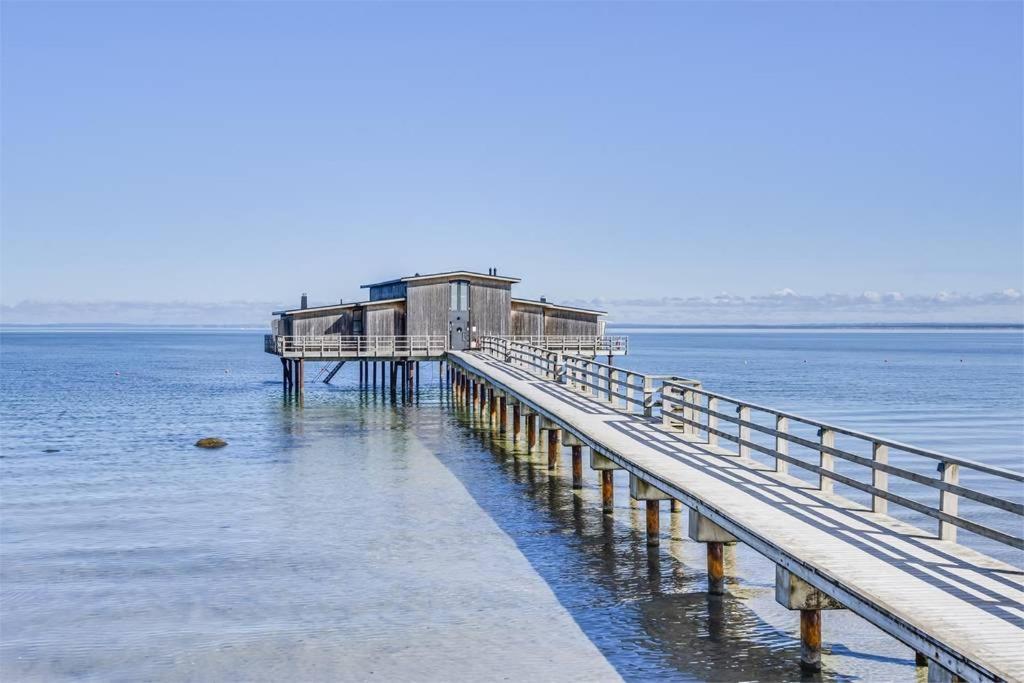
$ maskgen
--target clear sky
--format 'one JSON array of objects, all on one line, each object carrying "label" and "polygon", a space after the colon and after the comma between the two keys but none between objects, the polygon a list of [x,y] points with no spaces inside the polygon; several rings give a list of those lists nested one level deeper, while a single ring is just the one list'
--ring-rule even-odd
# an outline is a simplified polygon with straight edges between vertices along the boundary
[{"label": "clear sky", "polygon": [[631,320],[715,321],[718,302],[737,302],[753,311],[779,301],[791,319],[857,318],[1020,320],[1024,260],[1021,2],[334,3],[330,2],[2,3],[2,302],[8,321],[24,300],[68,303],[131,302],[136,306],[294,303],[304,290],[314,303],[357,298],[359,283],[415,272],[492,267],[525,278],[518,293],[564,301],[595,301]]}]

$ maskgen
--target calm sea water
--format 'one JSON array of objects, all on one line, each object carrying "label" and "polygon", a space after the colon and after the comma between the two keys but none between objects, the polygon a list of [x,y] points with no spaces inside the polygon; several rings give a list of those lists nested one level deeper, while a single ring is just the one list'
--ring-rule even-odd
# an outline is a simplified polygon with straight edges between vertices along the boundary
[{"label": "calm sea water", "polygon": [[[262,331],[4,331],[0,340],[0,474],[0,672],[5,680],[281,680],[445,680],[517,678],[561,679],[798,680],[796,617],[774,603],[772,565],[741,546],[729,558],[729,596],[706,597],[703,547],[685,540],[685,520],[671,515],[670,538],[655,554],[645,548],[642,513],[620,490],[614,520],[603,519],[594,475],[581,496],[573,495],[565,470],[554,476],[470,417],[447,406],[434,366],[426,366],[417,398],[396,403],[354,385],[355,370],[346,368],[332,386],[311,383],[301,406],[281,396],[279,361],[262,353]],[[729,332],[631,333],[631,355],[621,363],[647,371],[692,376],[725,393],[1018,470],[1024,442],[1024,348],[1020,332]],[[914,679],[911,652],[853,615],[827,612],[823,679]],[[191,443],[211,434],[230,441],[228,448],[203,452]],[[993,482],[991,492],[1018,500],[1022,491]]]}]

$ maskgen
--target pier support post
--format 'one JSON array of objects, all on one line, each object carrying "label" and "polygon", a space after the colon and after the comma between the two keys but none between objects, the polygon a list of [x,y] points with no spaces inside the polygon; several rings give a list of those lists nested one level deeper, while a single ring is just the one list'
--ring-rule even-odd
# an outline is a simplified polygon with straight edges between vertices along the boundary
[{"label": "pier support post", "polygon": [[289,374],[288,361],[284,358],[280,359],[282,366],[282,384],[284,391],[288,392],[289,386]]},{"label": "pier support post", "polygon": [[489,419],[492,426],[493,427],[497,420],[497,404],[495,392],[493,388],[489,388],[488,391],[488,401]]},{"label": "pier support post", "polygon": [[521,426],[520,421],[520,406],[517,400],[514,404],[513,402],[512,413],[513,443],[519,440]]},{"label": "pier support post", "polygon": [[527,429],[527,448],[531,451],[536,447],[537,437],[537,422],[538,416],[532,413],[527,413],[526,417],[525,417]]},{"label": "pier support post", "polygon": [[671,500],[671,497],[647,482],[630,473],[630,495],[632,499],[646,502],[647,541],[647,547],[657,547],[660,542],[660,500]]},{"label": "pier support post", "polygon": [[821,670],[821,610],[800,610],[800,629],[801,643],[800,666],[804,671],[816,672]]},{"label": "pier support post", "polygon": [[547,450],[548,470],[551,471],[557,469],[561,450],[561,430],[551,425],[547,430],[548,434],[547,445]]},{"label": "pier support post", "polygon": [[598,470],[601,474],[602,502],[602,510],[604,514],[609,515],[614,512],[614,479],[613,474],[615,469],[621,469],[621,467],[608,458],[591,448],[591,469]]},{"label": "pier support post", "polygon": [[507,422],[508,418],[507,405],[507,399],[504,393],[500,394],[498,410],[499,414],[499,432],[504,435],[507,431]]},{"label": "pier support post", "polygon": [[582,459],[582,445],[571,445],[572,461],[572,488],[578,490],[583,488]]},{"label": "pier support post", "polygon": [[304,361],[300,359],[296,361],[297,370],[296,368],[296,393],[300,395],[304,392]]},{"label": "pier support post", "polygon": [[478,393],[479,389],[478,382],[470,380],[471,386],[471,405],[475,408],[478,404],[479,400]]},{"label": "pier support post", "polygon": [[776,565],[776,601],[788,609],[800,611],[800,624],[801,646],[800,665],[803,670],[812,672],[821,671],[821,609],[843,609],[842,604],[819,590],[783,567]]},{"label": "pier support post", "polygon": [[728,543],[734,543],[738,540],[731,534],[706,517],[694,510],[689,511],[688,535],[694,541],[707,543],[707,551],[708,593],[714,595],[724,595],[724,545]]}]

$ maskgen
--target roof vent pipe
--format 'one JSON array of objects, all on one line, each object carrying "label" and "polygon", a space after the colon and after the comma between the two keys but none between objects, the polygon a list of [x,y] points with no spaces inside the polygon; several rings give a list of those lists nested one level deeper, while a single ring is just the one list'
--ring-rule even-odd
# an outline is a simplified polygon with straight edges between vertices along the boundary
[{"label": "roof vent pipe", "polygon": [[539,300],[543,303],[546,303],[546,297],[542,295]]},{"label": "roof vent pipe", "polygon": [[308,297],[307,293],[302,293],[300,301],[300,308],[305,310],[308,306]]}]

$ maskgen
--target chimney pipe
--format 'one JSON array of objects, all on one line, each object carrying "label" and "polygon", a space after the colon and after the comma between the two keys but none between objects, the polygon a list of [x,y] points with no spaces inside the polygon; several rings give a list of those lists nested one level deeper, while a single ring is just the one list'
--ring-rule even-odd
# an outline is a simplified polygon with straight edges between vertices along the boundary
[{"label": "chimney pipe", "polygon": [[543,295],[541,295],[539,300],[541,301],[539,302],[546,302],[546,297]]},{"label": "chimney pipe", "polygon": [[300,301],[300,308],[305,310],[308,306],[308,297],[307,293],[302,293]]}]

